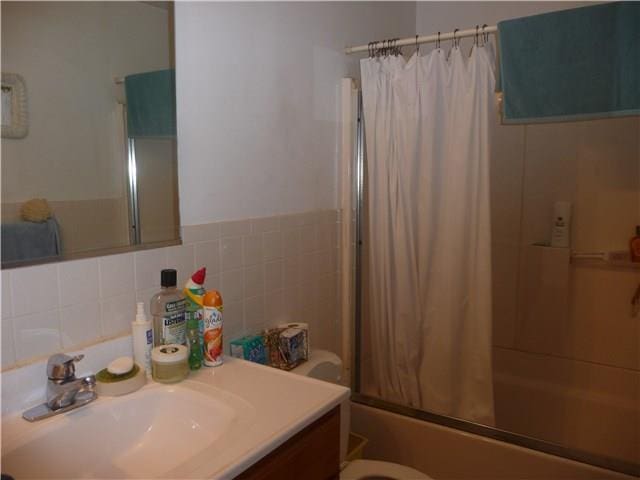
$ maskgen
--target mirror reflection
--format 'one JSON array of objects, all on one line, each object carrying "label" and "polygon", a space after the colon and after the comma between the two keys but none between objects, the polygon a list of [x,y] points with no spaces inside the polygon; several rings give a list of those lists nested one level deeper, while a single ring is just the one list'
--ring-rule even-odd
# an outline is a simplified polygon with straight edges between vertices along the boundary
[{"label": "mirror reflection", "polygon": [[1,6],[2,20],[2,268],[25,264],[95,255],[149,245],[179,243],[175,101],[175,80],[173,52],[173,14],[170,2],[3,2]]}]

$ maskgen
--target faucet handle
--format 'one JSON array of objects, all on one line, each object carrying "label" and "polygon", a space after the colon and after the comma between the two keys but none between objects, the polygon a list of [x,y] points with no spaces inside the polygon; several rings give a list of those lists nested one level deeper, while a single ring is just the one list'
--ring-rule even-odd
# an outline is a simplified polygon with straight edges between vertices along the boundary
[{"label": "faucet handle", "polygon": [[48,359],[47,366],[47,375],[50,380],[66,380],[71,378],[75,378],[75,363],[83,359],[84,355],[80,354],[72,357],[68,355],[59,353],[53,355]]}]

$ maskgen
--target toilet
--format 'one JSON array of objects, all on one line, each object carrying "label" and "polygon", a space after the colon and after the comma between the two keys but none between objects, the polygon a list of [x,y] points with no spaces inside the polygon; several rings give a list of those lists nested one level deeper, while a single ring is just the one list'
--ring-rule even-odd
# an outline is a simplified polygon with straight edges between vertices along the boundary
[{"label": "toilet", "polygon": [[[347,452],[348,440],[350,429],[350,411],[348,402],[344,402],[341,406],[340,457],[342,468],[339,479],[342,480],[433,480],[429,476],[415,469],[395,463],[370,460],[356,460],[349,462],[345,462]],[[308,361],[290,371],[297,374],[333,383],[338,383],[341,377],[342,367],[342,362],[338,356],[332,352],[321,350],[314,350],[310,353]]]}]

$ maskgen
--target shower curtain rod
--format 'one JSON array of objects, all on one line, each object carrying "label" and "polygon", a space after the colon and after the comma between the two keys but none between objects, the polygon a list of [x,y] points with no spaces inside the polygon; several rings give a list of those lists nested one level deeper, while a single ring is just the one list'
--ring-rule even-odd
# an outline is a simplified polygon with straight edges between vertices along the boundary
[{"label": "shower curtain rod", "polygon": [[[392,46],[397,46],[397,47],[428,43],[432,43],[437,41],[450,40],[456,38],[471,37],[485,33],[485,34],[497,32],[497,26],[493,26],[479,27],[478,29],[474,28],[465,30],[458,30],[454,32],[450,32],[425,36],[411,37],[397,40]],[[345,54],[351,54],[369,51],[370,45],[359,45],[361,46],[347,47],[344,50]],[[376,41],[373,45],[378,48],[383,46],[383,41]]]}]

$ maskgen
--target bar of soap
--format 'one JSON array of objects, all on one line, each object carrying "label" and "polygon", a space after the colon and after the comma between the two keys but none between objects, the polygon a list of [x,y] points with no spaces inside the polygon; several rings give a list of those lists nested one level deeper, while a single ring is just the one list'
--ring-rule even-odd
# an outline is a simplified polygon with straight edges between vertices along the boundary
[{"label": "bar of soap", "polygon": [[108,372],[114,375],[123,375],[129,372],[133,369],[134,365],[134,360],[130,357],[119,357],[111,362],[107,367]]},{"label": "bar of soap", "polygon": [[130,371],[121,375],[116,375],[108,371],[108,369],[104,369],[96,374],[96,390],[99,396],[118,396],[134,392],[146,384],[146,375],[144,370],[134,363]]}]

